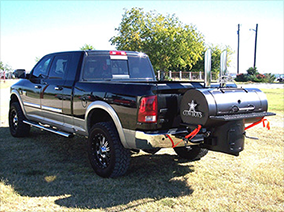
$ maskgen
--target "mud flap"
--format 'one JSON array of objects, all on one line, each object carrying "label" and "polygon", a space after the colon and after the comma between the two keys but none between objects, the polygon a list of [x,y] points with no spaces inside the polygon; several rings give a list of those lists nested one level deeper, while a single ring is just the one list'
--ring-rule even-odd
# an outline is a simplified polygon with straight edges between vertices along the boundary
[{"label": "mud flap", "polygon": [[214,151],[221,152],[233,155],[238,156],[240,151],[241,152],[244,148],[244,138],[245,140],[244,131],[244,120],[237,120],[239,121],[234,121],[226,122],[222,125],[210,130],[212,133],[210,137],[204,139],[204,148]]}]

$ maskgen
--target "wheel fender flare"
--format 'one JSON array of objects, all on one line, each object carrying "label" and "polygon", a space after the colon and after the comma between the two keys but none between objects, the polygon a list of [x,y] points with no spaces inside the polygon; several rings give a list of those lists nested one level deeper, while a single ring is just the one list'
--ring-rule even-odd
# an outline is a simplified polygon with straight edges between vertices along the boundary
[{"label": "wheel fender flare", "polygon": [[11,104],[12,96],[15,95],[19,103],[23,113],[26,118],[26,111],[22,100],[18,91],[18,90],[13,89],[12,91],[11,89],[10,96],[10,103],[8,104]]},{"label": "wheel fender flare", "polygon": [[85,129],[87,130],[87,134],[89,134],[89,130],[90,130],[88,126],[88,117],[93,109],[101,109],[107,112],[110,116],[111,117],[116,128],[121,141],[122,145],[127,148],[128,147],[122,125],[118,116],[114,109],[107,103],[103,101],[95,101],[89,105],[86,111],[85,118]]}]

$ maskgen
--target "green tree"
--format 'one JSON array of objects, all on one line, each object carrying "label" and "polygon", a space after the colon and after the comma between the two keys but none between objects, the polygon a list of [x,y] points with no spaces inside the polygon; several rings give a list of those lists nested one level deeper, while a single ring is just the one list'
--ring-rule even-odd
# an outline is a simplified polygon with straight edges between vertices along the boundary
[{"label": "green tree", "polygon": [[4,70],[4,65],[2,61],[0,61],[0,70],[4,71],[2,70]]},{"label": "green tree", "polygon": [[155,70],[167,71],[172,69],[189,67],[190,68],[199,61],[204,50],[204,40],[202,34],[193,26],[183,24],[175,15],[169,15],[165,16],[156,12],[152,11],[145,13],[142,8],[133,8],[129,10],[125,9],[125,13],[123,15],[122,20],[118,28],[114,28],[118,32],[118,36],[113,36],[110,40],[111,44],[116,45],[116,49],[123,50],[141,51],[148,54]]},{"label": "green tree", "polygon": [[84,51],[85,50],[95,50],[95,49],[92,45],[88,44],[83,45],[81,48],[80,46],[80,50]]},{"label": "green tree", "polygon": [[2,71],[6,70],[4,71],[8,72],[12,71],[12,68],[7,64],[5,65],[1,60],[0,63],[0,70]]},{"label": "green tree", "polygon": [[38,60],[42,59],[40,57],[36,57],[35,60],[36,63],[40,61]]}]

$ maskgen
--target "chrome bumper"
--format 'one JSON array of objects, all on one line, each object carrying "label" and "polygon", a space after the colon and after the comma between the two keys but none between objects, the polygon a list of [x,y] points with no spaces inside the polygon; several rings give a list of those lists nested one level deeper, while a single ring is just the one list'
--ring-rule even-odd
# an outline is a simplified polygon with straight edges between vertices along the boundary
[{"label": "chrome bumper", "polygon": [[[171,129],[171,130],[163,132],[147,132],[147,133],[140,131],[136,131],[135,134],[135,139],[136,147],[140,149],[159,148],[172,148],[173,146],[178,147],[180,147],[185,146],[185,142],[182,139],[183,136],[188,134],[188,131],[186,130]],[[199,143],[187,143],[187,145],[196,145]]]}]

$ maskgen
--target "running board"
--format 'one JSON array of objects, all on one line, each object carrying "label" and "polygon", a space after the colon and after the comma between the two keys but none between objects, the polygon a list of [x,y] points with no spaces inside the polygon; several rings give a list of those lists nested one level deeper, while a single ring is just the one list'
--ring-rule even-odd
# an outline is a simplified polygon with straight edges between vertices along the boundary
[{"label": "running board", "polygon": [[37,128],[50,132],[54,133],[55,134],[63,136],[69,138],[73,136],[73,134],[68,133],[56,130],[51,128],[45,127],[41,125],[28,121],[24,120],[23,122],[26,124],[30,125]]}]

